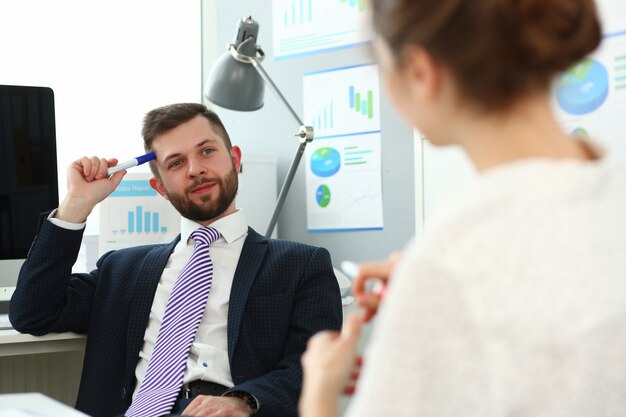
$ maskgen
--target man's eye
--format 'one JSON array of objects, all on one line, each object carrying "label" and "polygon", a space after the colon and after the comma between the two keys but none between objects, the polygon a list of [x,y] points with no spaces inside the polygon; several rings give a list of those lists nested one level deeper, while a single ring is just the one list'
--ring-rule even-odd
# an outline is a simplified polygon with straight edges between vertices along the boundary
[{"label": "man's eye", "polygon": [[180,160],[176,160],[170,164],[169,167],[170,168],[174,168],[181,164],[181,161]]},{"label": "man's eye", "polygon": [[206,148],[208,149],[204,149],[203,152],[206,155],[210,154],[215,150],[212,148]]}]

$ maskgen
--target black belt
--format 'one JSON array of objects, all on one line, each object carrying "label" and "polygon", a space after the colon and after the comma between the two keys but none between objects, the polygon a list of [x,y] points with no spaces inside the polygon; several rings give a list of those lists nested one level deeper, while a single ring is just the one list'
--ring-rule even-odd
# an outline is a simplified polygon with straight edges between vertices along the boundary
[{"label": "black belt", "polygon": [[187,399],[196,397],[197,395],[201,395],[220,396],[224,392],[230,388],[213,382],[198,380],[183,384],[178,398],[185,398]]}]

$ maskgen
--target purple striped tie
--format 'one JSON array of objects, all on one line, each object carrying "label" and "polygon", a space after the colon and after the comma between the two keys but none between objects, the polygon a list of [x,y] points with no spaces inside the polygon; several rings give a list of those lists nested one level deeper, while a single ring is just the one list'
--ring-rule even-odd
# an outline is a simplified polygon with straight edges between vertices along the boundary
[{"label": "purple striped tie", "polygon": [[203,227],[194,231],[189,237],[195,240],[194,252],[180,274],[169,297],[155,345],[145,376],[138,393],[125,415],[129,417],[150,417],[166,415],[170,412],[182,386],[184,373],[189,352],[204,311],[211,286],[213,271],[213,265],[209,255],[209,245],[221,236],[220,232],[210,227]]}]

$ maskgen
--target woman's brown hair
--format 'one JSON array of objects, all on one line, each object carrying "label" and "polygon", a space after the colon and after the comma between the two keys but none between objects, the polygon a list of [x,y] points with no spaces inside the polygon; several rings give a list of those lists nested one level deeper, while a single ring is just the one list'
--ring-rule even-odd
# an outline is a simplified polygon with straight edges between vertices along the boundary
[{"label": "woman's brown hair", "polygon": [[593,0],[371,0],[374,30],[386,41],[398,63],[402,65],[403,52],[411,45],[421,45],[453,73],[464,96],[487,109],[496,109],[505,107],[526,94],[546,89],[555,75],[571,66],[597,47],[601,39],[601,28]]}]

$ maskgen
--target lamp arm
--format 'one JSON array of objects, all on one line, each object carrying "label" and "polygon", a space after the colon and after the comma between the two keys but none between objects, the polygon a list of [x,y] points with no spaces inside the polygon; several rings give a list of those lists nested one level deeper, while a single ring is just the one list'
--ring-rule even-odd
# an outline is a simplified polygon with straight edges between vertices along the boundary
[{"label": "lamp arm", "polygon": [[251,62],[254,67],[269,87],[272,92],[276,95],[279,100],[285,107],[299,126],[303,126],[305,124],[303,122],[274,83],[262,66],[259,59],[255,57],[251,58]]},{"label": "lamp arm", "polygon": [[275,95],[284,106],[299,125],[299,132],[295,135],[301,138],[299,146],[293,159],[286,177],[281,188],[276,204],[265,235],[267,237],[271,237],[278,219],[281,210],[300,162],[305,150],[306,145],[313,140],[314,135],[312,127],[308,126],[304,126],[303,122],[285,98],[264,69],[257,58],[253,57],[250,61],[254,67]]},{"label": "lamp arm", "polygon": [[296,172],[301,159],[303,155],[308,142],[306,139],[302,139],[290,167],[287,175],[283,183],[271,218],[266,232],[265,236],[269,238],[273,232],[283,205]]},{"label": "lamp arm", "polygon": [[259,74],[275,95],[288,111],[299,126],[298,134],[294,135],[300,137],[301,141],[282,186],[271,218],[265,236],[271,237],[281,210],[307,144],[313,140],[314,136],[314,132],[312,126],[305,126],[303,122],[274,83],[262,66],[260,62],[264,58],[264,54],[261,48],[257,45],[257,51],[260,55],[261,59],[243,54],[238,50],[247,42],[252,38],[248,38],[237,47],[230,43],[228,50],[234,59],[243,63],[252,64]]}]

